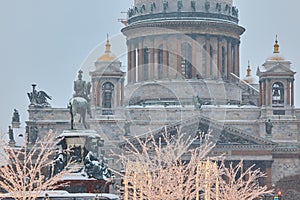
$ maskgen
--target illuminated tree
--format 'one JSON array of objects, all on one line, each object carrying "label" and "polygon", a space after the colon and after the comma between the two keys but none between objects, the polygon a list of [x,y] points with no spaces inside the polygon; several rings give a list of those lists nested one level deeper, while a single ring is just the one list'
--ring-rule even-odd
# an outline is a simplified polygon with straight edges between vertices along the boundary
[{"label": "illuminated tree", "polygon": [[227,168],[223,162],[220,167],[223,172],[222,178],[219,186],[220,188],[220,200],[230,200],[234,199],[245,200],[250,200],[261,197],[261,196],[272,193],[272,190],[268,190],[267,186],[261,186],[258,181],[261,178],[266,177],[266,174],[259,169],[254,169],[255,165],[253,165],[245,170],[244,168],[243,161],[241,161],[235,166],[231,163]]},{"label": "illuminated tree", "polygon": [[64,176],[72,172],[70,168],[69,169],[70,162],[66,161],[64,170],[54,174],[56,168],[57,160],[55,157],[58,146],[57,145],[58,142],[51,130],[49,133],[42,138],[37,140],[35,144],[31,146],[19,147],[12,147],[7,145],[3,142],[1,146],[0,158],[2,162],[2,165],[0,169],[0,188],[9,193],[9,196],[18,200],[27,200],[36,199],[44,190],[52,190],[64,185],[60,180]]},{"label": "illuminated tree", "polygon": [[[217,176],[213,173],[208,173],[206,177],[205,175],[200,175],[201,170],[197,172],[198,167],[203,161],[208,160],[208,154],[215,145],[207,140],[197,139],[202,137],[191,138],[184,134],[179,133],[175,135],[166,132],[157,137],[151,135],[149,138],[143,139],[136,137],[130,140],[126,140],[127,144],[127,154],[120,156],[125,168],[125,173],[123,177],[123,182],[124,200],[131,199],[135,200],[139,199],[156,200],[160,199],[169,200],[195,199],[197,193],[204,190],[206,186],[205,183],[209,183],[214,184]],[[195,148],[190,148],[193,143],[198,140],[199,140],[200,145]]]},{"label": "illuminated tree", "polygon": [[[125,172],[123,176],[123,183],[122,190],[124,194],[124,200],[130,199],[135,200],[139,199],[144,200],[182,200],[199,199],[210,200],[231,200],[235,199],[246,200],[251,200],[265,194],[271,193],[266,186],[259,186],[258,179],[266,176],[258,169],[254,169],[253,166],[244,171],[242,161],[234,167],[232,164],[226,168],[222,157],[209,157],[209,152],[215,147],[214,143],[209,142],[210,134],[206,135],[205,139],[196,139],[202,138],[203,134],[195,138],[188,137],[184,134],[179,133],[175,135],[168,133],[162,133],[159,137],[152,135],[147,138],[138,138],[126,139],[126,143],[125,148],[128,152],[120,156],[122,162],[124,166]],[[199,146],[195,147],[196,142]]]}]

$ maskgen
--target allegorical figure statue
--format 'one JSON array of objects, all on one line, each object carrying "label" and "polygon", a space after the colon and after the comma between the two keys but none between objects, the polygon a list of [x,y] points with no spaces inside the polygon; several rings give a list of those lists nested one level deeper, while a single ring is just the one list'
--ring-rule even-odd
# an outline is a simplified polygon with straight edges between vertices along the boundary
[{"label": "allegorical figure statue", "polygon": [[12,120],[12,122],[16,122],[19,123],[20,121],[20,117],[18,112],[15,108],[14,110]]},{"label": "allegorical figure statue", "polygon": [[46,92],[42,91],[37,91],[36,88],[36,84],[32,84],[33,89],[31,93],[27,93],[28,96],[30,101],[30,106],[41,108],[45,107],[49,107],[50,105],[47,101],[47,99],[53,100],[51,98]]},{"label": "allegorical figure statue", "polygon": [[11,126],[9,126],[8,129],[9,139],[9,143],[14,142],[14,135],[13,130]]},{"label": "allegorical figure statue", "polygon": [[124,131],[125,131],[124,135],[127,136],[130,134],[130,127],[131,123],[127,121],[126,121],[124,125]]},{"label": "allegorical figure statue", "polygon": [[267,134],[270,135],[272,134],[273,122],[272,124],[271,119],[269,119],[265,121],[265,129]]}]

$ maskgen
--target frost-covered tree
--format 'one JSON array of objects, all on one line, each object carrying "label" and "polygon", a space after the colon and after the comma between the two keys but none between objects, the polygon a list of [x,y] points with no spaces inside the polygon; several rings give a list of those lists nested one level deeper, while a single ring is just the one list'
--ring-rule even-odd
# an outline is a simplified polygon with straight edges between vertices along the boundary
[{"label": "frost-covered tree", "polygon": [[[142,139],[137,137],[127,141],[127,154],[120,157],[125,169],[125,173],[123,177],[123,182],[124,200],[131,199],[139,199],[156,200],[160,199],[169,200],[195,199],[197,192],[198,194],[205,189],[206,183],[214,184],[219,174],[211,173],[206,173],[206,176],[200,174],[205,168],[201,168],[208,158],[208,154],[214,146],[212,143],[207,140],[196,139],[203,137],[190,138],[186,134],[182,134],[178,130],[179,133],[175,135],[168,133],[163,133],[158,137],[151,135],[150,137]],[[199,140],[200,145],[195,148],[191,148],[191,145],[198,140]]]},{"label": "frost-covered tree", "polygon": [[[66,161],[64,170],[54,172],[56,163],[55,157],[57,149],[57,141],[51,130],[49,133],[42,138],[37,140],[35,144],[31,146],[17,147],[12,147],[7,145],[3,142],[1,146],[0,158],[2,164],[0,170],[0,188],[8,192],[10,197],[19,200],[28,200],[35,199],[42,194],[43,191],[48,190],[52,190],[62,186],[63,182],[59,182],[61,178],[71,172],[69,168],[70,162]],[[1,196],[6,194],[0,194]]]},{"label": "frost-covered tree", "polygon": [[[159,136],[152,135],[147,138],[140,138],[136,137],[126,141],[125,149],[127,153],[119,156],[124,166],[125,172],[123,176],[123,185],[122,190],[124,194],[124,200],[132,199],[135,200],[139,199],[152,200],[182,200],[199,199],[210,200],[231,200],[235,199],[250,200],[270,192],[266,187],[259,186],[258,179],[266,175],[258,169],[254,170],[253,166],[243,171],[243,166],[242,162],[236,166],[230,165],[227,169],[223,161],[224,157],[210,157],[209,152],[216,146],[209,140],[210,134],[206,135],[205,139],[196,139],[203,138],[202,135],[195,138],[188,137],[186,134],[181,134],[179,130],[175,135],[168,133],[163,133]],[[196,143],[200,144],[195,147]]]},{"label": "frost-covered tree", "polygon": [[261,178],[266,177],[266,174],[259,169],[254,169],[255,165],[245,169],[242,160],[235,166],[231,163],[227,168],[224,163],[221,164],[220,169],[223,173],[221,181],[219,186],[220,190],[220,200],[230,200],[234,199],[245,200],[252,200],[260,197],[264,195],[272,193],[272,190],[270,190],[265,186],[261,186],[258,180]]}]

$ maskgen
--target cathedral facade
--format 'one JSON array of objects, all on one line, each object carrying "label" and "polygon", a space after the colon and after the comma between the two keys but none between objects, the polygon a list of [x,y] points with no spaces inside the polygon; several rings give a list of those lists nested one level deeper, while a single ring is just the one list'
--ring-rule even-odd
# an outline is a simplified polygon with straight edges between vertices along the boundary
[{"label": "cathedral facade", "polygon": [[[53,108],[49,105],[39,104],[31,98],[28,110],[29,114],[27,134],[32,134],[31,129],[37,128],[40,137],[51,128],[58,133],[70,128],[95,130],[105,141],[104,150],[117,149],[123,137],[141,136],[158,133],[166,127],[172,128],[180,126],[182,131],[190,134],[211,131],[216,144],[212,155],[224,154],[227,161],[235,162],[243,159],[248,167],[254,164],[265,172],[268,176],[261,182],[270,188],[274,187],[292,195],[300,195],[300,189],[294,186],[299,184],[300,170],[300,109],[296,109],[294,103],[294,76],[296,72],[291,70],[291,62],[284,59],[280,52],[279,44],[276,37],[273,55],[258,67],[256,73],[258,80],[257,84],[249,66],[246,79],[240,78],[240,38],[246,29],[238,24],[238,10],[230,0],[134,0],[134,6],[128,9],[128,18],[122,31],[126,38],[127,50],[127,72],[121,71],[121,63],[111,51],[111,42],[107,39],[105,53],[96,60],[94,70],[89,72],[90,80],[83,81],[80,73],[74,83],[74,97],[82,97],[86,103],[84,113],[75,112],[71,120],[72,108]],[[114,168],[114,160],[109,164]],[[32,95],[36,93],[34,85]]]}]

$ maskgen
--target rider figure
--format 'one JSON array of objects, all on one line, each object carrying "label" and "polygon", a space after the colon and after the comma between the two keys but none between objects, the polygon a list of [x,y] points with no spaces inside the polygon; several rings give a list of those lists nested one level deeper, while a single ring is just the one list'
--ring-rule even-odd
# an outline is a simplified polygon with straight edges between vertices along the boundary
[{"label": "rider figure", "polygon": [[74,88],[75,94],[72,96],[77,97],[82,97],[86,99],[87,95],[86,94],[86,83],[83,79],[82,81],[82,75],[83,71],[81,69],[78,73],[78,80],[74,81]]}]

